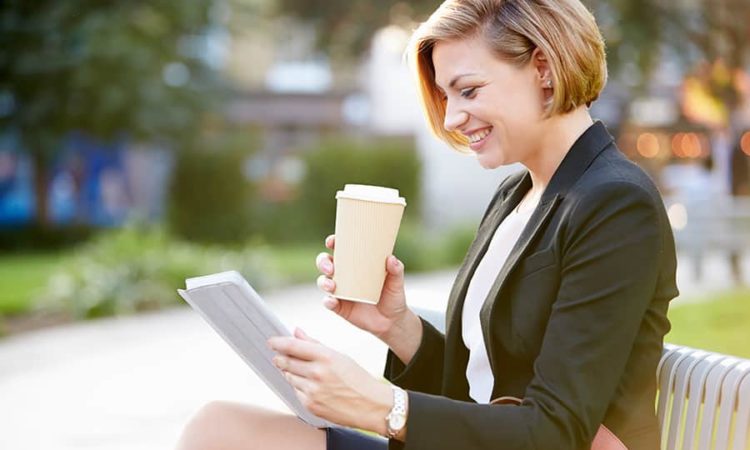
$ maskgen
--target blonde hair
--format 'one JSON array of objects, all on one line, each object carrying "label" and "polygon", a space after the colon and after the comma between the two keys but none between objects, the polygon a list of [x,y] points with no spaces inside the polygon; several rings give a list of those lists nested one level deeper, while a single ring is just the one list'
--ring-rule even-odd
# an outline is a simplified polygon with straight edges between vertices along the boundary
[{"label": "blonde hair", "polygon": [[464,149],[468,143],[466,137],[457,132],[449,132],[443,128],[446,107],[443,95],[436,85],[432,54],[435,43],[442,41],[481,37],[499,57],[520,67],[530,62],[534,49],[539,48],[549,62],[554,89],[552,98],[545,110],[545,117],[567,113],[584,104],[589,104],[597,99],[606,82],[607,72],[604,42],[592,14],[577,0],[447,0],[414,32],[406,56],[413,61],[422,105],[433,133],[456,149]]}]

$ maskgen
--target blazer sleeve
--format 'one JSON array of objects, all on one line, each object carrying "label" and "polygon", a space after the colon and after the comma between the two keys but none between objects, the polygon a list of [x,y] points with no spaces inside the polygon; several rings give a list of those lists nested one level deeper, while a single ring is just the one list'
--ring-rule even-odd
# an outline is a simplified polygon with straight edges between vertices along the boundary
[{"label": "blazer sleeve", "polygon": [[655,290],[662,255],[663,227],[668,226],[660,212],[663,206],[641,186],[625,181],[610,181],[588,191],[573,209],[563,239],[561,284],[545,332],[540,353],[534,363],[534,375],[527,388],[522,406],[476,404],[410,391],[406,442],[390,441],[390,449],[431,450],[502,448],[506,450],[539,449],[579,450],[590,445],[620,381],[641,323]]}]

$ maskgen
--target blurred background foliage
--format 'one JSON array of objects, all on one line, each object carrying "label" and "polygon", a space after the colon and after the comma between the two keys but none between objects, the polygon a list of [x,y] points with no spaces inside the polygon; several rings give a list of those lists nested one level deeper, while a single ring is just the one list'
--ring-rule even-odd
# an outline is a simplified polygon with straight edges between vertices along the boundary
[{"label": "blurred background foliage", "polygon": [[[256,221],[251,211],[256,187],[245,179],[242,168],[245,159],[252,156],[252,150],[258,147],[257,139],[253,135],[242,131],[223,130],[219,132],[212,132],[210,136],[202,136],[190,143],[177,155],[175,167],[171,177],[167,221],[171,232],[184,239],[200,243],[221,243],[230,244],[239,242],[246,238]],[[261,228],[254,231],[262,232]]]},{"label": "blurred background foliage", "polygon": [[75,0],[71,1],[9,1],[0,3],[0,45],[3,49],[0,59],[0,89],[8,112],[0,117],[0,126],[14,126],[33,160],[37,196],[35,200],[37,227],[48,228],[46,191],[48,187],[49,167],[64,136],[74,130],[83,130],[100,139],[112,141],[125,132],[135,140],[157,140],[176,145],[191,141],[199,124],[221,91],[221,80],[201,58],[201,35],[217,18],[212,0],[195,0],[187,6],[181,1],[127,1],[95,2]]},{"label": "blurred background foliage", "polygon": [[[721,60],[729,74],[744,67],[748,64],[750,4],[747,0],[699,0],[693,1],[631,0],[581,0],[595,15],[607,43],[608,63],[612,76],[625,78],[626,82],[635,89],[644,89],[661,59],[668,53],[689,61],[704,59],[708,61]],[[395,0],[375,2],[368,0],[278,0],[275,13],[295,16],[304,21],[313,23],[318,31],[317,45],[335,58],[350,59],[366,51],[371,37],[377,29],[392,23],[412,29],[439,5],[438,1],[422,0],[406,2]],[[737,105],[738,97],[730,78],[714,79],[710,87],[731,109]]]},{"label": "blurred background foliage", "polygon": [[[386,27],[405,35],[439,5],[439,1],[357,0],[279,0],[37,1],[9,0],[0,4],[0,157],[6,149],[28,156],[33,186],[33,211],[28,222],[0,226],[0,330],[13,331],[16,322],[50,313],[67,320],[144,311],[182,302],[174,292],[186,277],[232,268],[239,270],[262,290],[299,282],[312,283],[316,275],[313,258],[324,249],[321,239],[334,231],[335,193],[348,182],[396,187],[408,202],[395,250],[410,272],[453,268],[462,261],[477,226],[472,221],[428,231],[423,220],[427,202],[425,157],[413,124],[390,133],[371,131],[373,118],[363,113],[399,81],[373,75],[374,37]],[[614,110],[627,111],[635,97],[655,92],[654,81],[664,76],[664,62],[679,62],[686,70],[678,76],[698,78],[724,126],[741,106],[742,86],[736,75],[750,66],[750,2],[743,0],[583,0],[597,18],[607,43],[611,81],[620,88]],[[71,149],[83,140],[111,158],[124,146],[146,160],[130,170],[129,195],[158,178],[164,178],[163,210],[129,213],[110,223],[93,223],[81,214],[62,224],[52,217],[52,190]],[[732,293],[708,316],[709,304],[698,302],[675,314],[674,342],[697,345],[679,330],[687,326],[713,331],[748,293],[742,290]],[[70,173],[78,211],[87,211],[85,178],[95,169],[76,163]],[[408,108],[398,96],[385,117]],[[368,84],[385,86],[363,101]],[[7,192],[0,158],[0,199]],[[725,348],[739,354],[739,344]],[[161,195],[153,188],[145,196]]]},{"label": "blurred background foliage", "polygon": [[342,189],[345,183],[389,186],[399,190],[400,195],[407,199],[407,207],[404,213],[405,220],[418,220],[420,199],[420,163],[412,141],[364,140],[339,140],[322,141],[320,145],[305,154],[303,158],[307,171],[300,185],[297,207],[301,217],[305,218],[304,223],[305,230],[300,230],[301,235],[309,239],[330,234],[334,231],[336,207],[335,192]]}]

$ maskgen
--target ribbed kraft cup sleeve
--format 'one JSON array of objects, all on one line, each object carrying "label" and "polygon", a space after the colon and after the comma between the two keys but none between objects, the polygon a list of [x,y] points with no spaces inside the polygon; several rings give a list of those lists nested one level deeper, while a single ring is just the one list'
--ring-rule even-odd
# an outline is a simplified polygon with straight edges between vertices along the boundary
[{"label": "ribbed kraft cup sleeve", "polygon": [[379,300],[386,274],[386,259],[393,251],[404,209],[404,205],[346,198],[338,198],[337,203],[336,223],[335,227],[336,241],[334,252],[334,260],[335,270],[333,278],[336,284],[335,297],[343,299],[375,303]]}]

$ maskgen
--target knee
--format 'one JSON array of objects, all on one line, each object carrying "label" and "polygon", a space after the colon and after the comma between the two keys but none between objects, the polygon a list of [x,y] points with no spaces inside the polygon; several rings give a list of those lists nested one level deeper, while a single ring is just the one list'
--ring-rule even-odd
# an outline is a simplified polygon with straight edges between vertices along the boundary
[{"label": "knee", "polygon": [[317,430],[304,424],[292,415],[275,412],[256,406],[222,401],[214,401],[203,406],[188,422],[177,445],[177,450],[223,450],[280,448],[319,449],[324,448],[324,434]]},{"label": "knee", "polygon": [[187,423],[178,442],[177,450],[188,450],[213,449],[224,448],[221,443],[222,439],[226,435],[222,425],[226,426],[227,421],[231,418],[235,406],[228,402],[220,401],[212,401],[197,411]]}]

